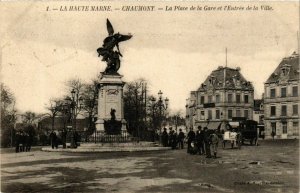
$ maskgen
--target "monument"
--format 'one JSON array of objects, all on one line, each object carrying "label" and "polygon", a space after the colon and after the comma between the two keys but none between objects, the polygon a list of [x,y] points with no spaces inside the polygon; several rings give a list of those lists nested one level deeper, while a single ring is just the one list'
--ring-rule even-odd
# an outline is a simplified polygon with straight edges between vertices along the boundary
[{"label": "monument", "polygon": [[97,113],[96,130],[93,135],[90,136],[89,141],[83,143],[76,149],[61,149],[43,148],[42,151],[54,151],[77,152],[111,152],[154,151],[167,150],[172,148],[170,147],[162,147],[158,144],[154,142],[144,141],[132,136],[127,132],[126,121],[124,118],[123,89],[125,83],[122,79],[122,76],[118,72],[121,63],[120,58],[122,55],[119,49],[119,43],[130,39],[133,35],[123,35],[119,33],[114,34],[114,30],[108,18],[106,22],[108,32],[108,36],[104,39],[102,47],[97,49],[98,55],[102,57],[102,61],[106,62],[107,65],[104,71],[101,75],[98,86],[99,90],[98,95],[98,106]]},{"label": "monument", "polygon": [[107,26],[108,36],[104,39],[102,47],[97,49],[98,57],[102,57],[102,61],[105,61],[107,65],[105,71],[101,73],[101,77],[99,83],[98,108],[98,112],[96,124],[96,131],[104,131],[108,135],[119,135],[122,131],[126,132],[126,120],[124,119],[123,96],[123,87],[125,83],[122,80],[122,76],[118,72],[121,63],[120,58],[122,55],[119,49],[119,43],[130,39],[133,35],[123,35],[119,33],[115,33],[112,25],[107,18],[106,24]]}]

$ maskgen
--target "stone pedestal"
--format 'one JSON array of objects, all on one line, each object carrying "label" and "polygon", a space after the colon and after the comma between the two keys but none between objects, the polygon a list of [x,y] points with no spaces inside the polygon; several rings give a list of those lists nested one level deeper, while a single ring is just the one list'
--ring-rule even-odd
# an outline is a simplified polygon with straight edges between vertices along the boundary
[{"label": "stone pedestal", "polygon": [[125,83],[125,82],[122,81],[122,76],[117,74],[102,74],[102,77],[99,83],[98,108],[98,115],[96,123],[96,130],[99,131],[104,131],[104,121],[110,120],[111,118],[111,110],[115,108],[115,113],[116,121],[121,121],[122,125],[121,131],[126,131],[126,121],[124,118],[123,91],[123,87]]}]

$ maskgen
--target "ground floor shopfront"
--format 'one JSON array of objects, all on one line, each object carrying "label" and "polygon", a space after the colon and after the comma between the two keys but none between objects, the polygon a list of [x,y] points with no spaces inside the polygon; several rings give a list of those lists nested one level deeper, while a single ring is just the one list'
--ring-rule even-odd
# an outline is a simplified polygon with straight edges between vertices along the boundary
[{"label": "ground floor shopfront", "polygon": [[277,139],[284,139],[299,138],[299,118],[297,117],[298,118],[280,119],[273,119],[265,120],[265,134],[266,138],[272,138],[272,133],[273,131],[274,138]]}]

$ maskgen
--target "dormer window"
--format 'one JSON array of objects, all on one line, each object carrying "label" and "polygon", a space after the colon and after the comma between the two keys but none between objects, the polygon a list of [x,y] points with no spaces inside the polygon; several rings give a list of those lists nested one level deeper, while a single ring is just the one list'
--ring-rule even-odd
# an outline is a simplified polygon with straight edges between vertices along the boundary
[{"label": "dormer window", "polygon": [[281,72],[282,76],[287,76],[289,74],[290,70],[290,65],[286,64],[285,63],[281,69]]},{"label": "dormer window", "polygon": [[213,76],[212,75],[209,79],[209,83],[212,85],[214,85],[215,81],[215,77]]}]

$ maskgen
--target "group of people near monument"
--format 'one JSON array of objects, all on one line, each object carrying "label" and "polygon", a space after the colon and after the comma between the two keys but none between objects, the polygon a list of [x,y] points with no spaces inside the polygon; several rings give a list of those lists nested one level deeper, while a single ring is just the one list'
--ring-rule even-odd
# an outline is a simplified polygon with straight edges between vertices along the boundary
[{"label": "group of people near monument", "polygon": [[49,136],[50,140],[50,142],[52,149],[56,148],[57,149],[60,142],[62,143],[64,149],[65,147],[66,149],[66,145],[67,141],[71,143],[70,144],[71,148],[77,148],[78,144],[79,146],[78,142],[80,141],[80,137],[77,131],[74,131],[72,130],[68,132],[65,130],[64,129],[61,133],[61,138],[58,137],[55,131],[52,131]]},{"label": "group of people near monument", "polygon": [[172,147],[172,149],[178,149],[176,148],[183,149],[184,147],[184,141],[185,135],[182,130],[183,129],[179,129],[179,133],[177,135],[177,132],[170,127],[169,129],[169,133],[167,132],[167,128],[164,128],[164,130],[161,137],[162,139],[162,143],[164,147]]},{"label": "group of people near monument", "polygon": [[16,153],[21,152],[29,152],[31,149],[33,138],[32,134],[29,133],[21,130],[22,131],[16,131],[15,138],[16,149],[15,150]]},{"label": "group of people near monument", "polygon": [[188,146],[187,149],[187,153],[192,154],[206,155],[206,158],[217,158],[217,149],[219,141],[219,136],[218,138],[217,130],[210,130],[206,127],[202,128],[201,126],[198,126],[198,129],[195,133],[191,127],[190,130],[187,135],[187,142]]}]

